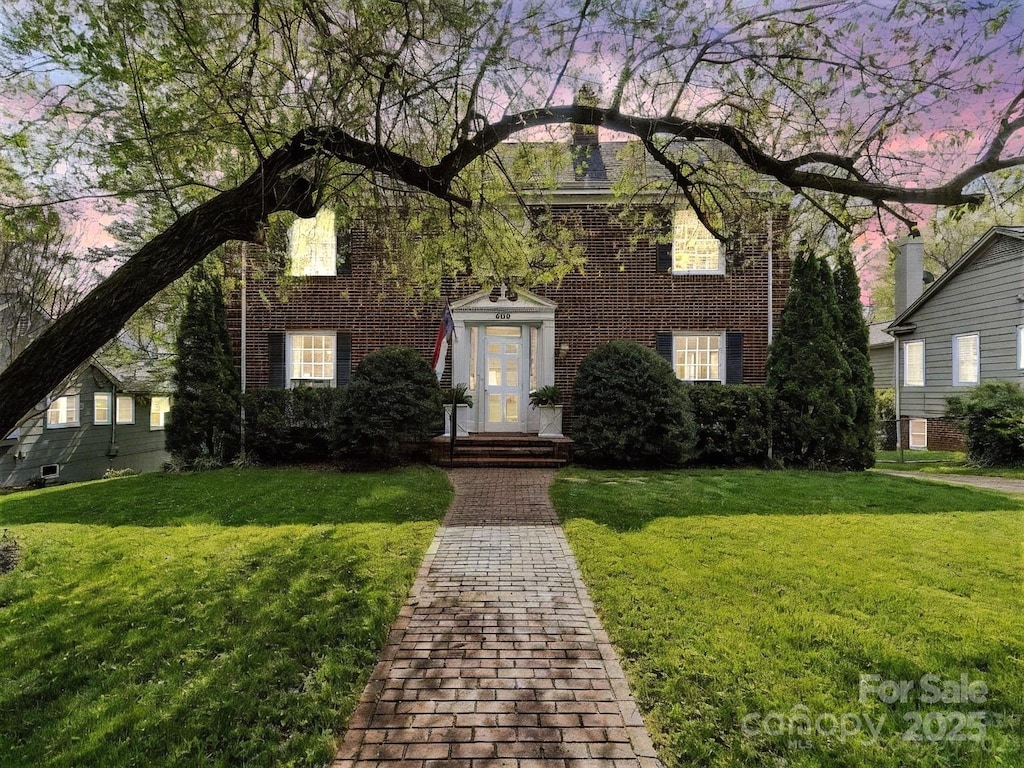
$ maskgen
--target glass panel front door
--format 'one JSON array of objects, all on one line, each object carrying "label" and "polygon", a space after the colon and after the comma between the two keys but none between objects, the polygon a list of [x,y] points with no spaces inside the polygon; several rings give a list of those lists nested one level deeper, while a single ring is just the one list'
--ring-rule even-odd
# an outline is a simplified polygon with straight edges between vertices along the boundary
[{"label": "glass panel front door", "polygon": [[523,348],[522,328],[515,326],[489,326],[485,330],[483,362],[485,415],[486,430],[491,431],[522,431],[524,427],[523,378],[522,374]]}]

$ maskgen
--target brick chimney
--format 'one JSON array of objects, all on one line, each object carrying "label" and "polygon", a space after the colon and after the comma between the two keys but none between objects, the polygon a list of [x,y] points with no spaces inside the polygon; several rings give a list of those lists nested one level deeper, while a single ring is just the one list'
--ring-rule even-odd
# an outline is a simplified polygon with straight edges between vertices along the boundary
[{"label": "brick chimney", "polygon": [[900,315],[922,294],[924,286],[923,253],[923,240],[915,226],[909,235],[896,243],[897,253],[895,264],[895,309],[896,317]]},{"label": "brick chimney", "polygon": [[[593,146],[598,144],[597,126],[571,123],[571,143],[575,146]],[[597,107],[597,98],[592,88],[585,83],[578,91],[574,99],[574,105],[589,107]]]}]

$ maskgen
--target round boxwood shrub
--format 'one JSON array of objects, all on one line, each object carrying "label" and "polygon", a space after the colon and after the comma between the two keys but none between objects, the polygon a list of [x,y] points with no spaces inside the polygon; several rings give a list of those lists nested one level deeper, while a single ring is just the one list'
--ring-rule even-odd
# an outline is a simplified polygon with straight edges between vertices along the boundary
[{"label": "round boxwood shrub", "polygon": [[965,435],[967,459],[978,466],[1024,466],[1024,390],[1012,382],[999,381],[981,383],[964,396],[949,398],[947,415],[957,419]]},{"label": "round boxwood shrub", "polygon": [[392,464],[400,458],[404,449],[435,434],[441,427],[443,409],[440,389],[431,366],[415,349],[403,346],[384,347],[366,356],[356,369],[336,412],[335,421],[335,449],[338,454],[353,461],[378,464]]},{"label": "round boxwood shrub", "polygon": [[602,466],[676,466],[687,460],[691,455],[695,439],[695,427],[684,388],[676,378],[669,363],[653,351],[632,341],[612,341],[596,348],[581,361],[573,391],[574,424],[573,428],[574,454],[581,462]]}]

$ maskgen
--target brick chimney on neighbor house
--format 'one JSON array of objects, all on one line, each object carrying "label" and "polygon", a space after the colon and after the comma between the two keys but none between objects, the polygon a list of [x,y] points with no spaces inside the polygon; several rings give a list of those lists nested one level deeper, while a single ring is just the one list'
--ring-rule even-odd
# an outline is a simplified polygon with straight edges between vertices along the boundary
[{"label": "brick chimney on neighbor house", "polygon": [[923,240],[915,226],[908,235],[896,243],[898,251],[895,262],[895,311],[897,318],[920,297],[924,289]]},{"label": "brick chimney on neighbor house", "polygon": [[[596,126],[584,124],[571,123],[571,138],[573,146],[592,146],[598,144],[598,130]],[[592,88],[585,84],[578,90],[574,100],[574,106],[597,107],[597,98]]]}]

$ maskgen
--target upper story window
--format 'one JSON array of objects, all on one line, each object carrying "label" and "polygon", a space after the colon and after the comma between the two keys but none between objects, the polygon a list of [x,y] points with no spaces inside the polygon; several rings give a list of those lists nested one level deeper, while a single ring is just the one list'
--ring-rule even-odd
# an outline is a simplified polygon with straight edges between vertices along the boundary
[{"label": "upper story window", "polygon": [[153,396],[151,401],[150,416],[150,430],[161,430],[165,428],[168,414],[171,407],[171,398],[168,396]]},{"label": "upper story window", "polygon": [[673,350],[672,355],[673,365],[677,378],[684,381],[716,381],[720,382],[724,380],[722,364],[722,335],[696,335],[674,334],[673,339]]},{"label": "upper story window", "polygon": [[979,383],[980,363],[980,343],[979,334],[953,335],[953,384],[958,386],[963,385],[974,385]]},{"label": "upper story window", "polygon": [[288,274],[292,276],[333,276],[337,275],[338,245],[335,211],[323,207],[314,217],[307,219],[299,218],[293,223],[289,231],[288,242],[289,267]]},{"label": "upper story window", "polygon": [[335,356],[336,334],[289,334],[288,366],[290,386],[294,387],[303,386],[326,387],[335,385]]},{"label": "upper story window", "polygon": [[47,408],[46,419],[46,427],[53,428],[76,427],[80,425],[79,416],[79,395],[66,395],[54,399]]},{"label": "upper story window", "polygon": [[135,403],[133,395],[117,395],[116,402],[116,412],[115,416],[117,424],[134,424],[135,417],[134,410]]},{"label": "upper story window", "polygon": [[924,364],[925,354],[925,343],[922,339],[918,341],[909,341],[904,343],[904,386],[924,386],[925,380],[925,368]]},{"label": "upper story window", "polygon": [[677,274],[690,273],[724,274],[725,270],[725,261],[721,243],[701,223],[694,211],[687,209],[679,209],[674,212],[672,251],[672,271]]},{"label": "upper story window", "polygon": [[93,423],[96,425],[106,425],[111,424],[111,415],[112,397],[111,393],[103,392],[94,392],[93,415]]}]

